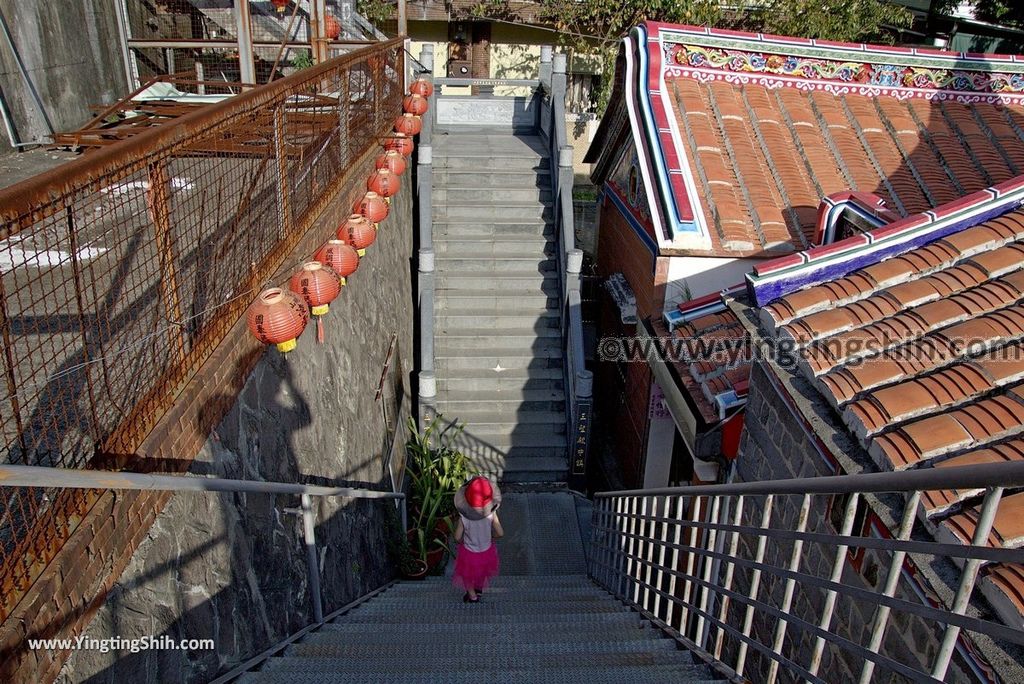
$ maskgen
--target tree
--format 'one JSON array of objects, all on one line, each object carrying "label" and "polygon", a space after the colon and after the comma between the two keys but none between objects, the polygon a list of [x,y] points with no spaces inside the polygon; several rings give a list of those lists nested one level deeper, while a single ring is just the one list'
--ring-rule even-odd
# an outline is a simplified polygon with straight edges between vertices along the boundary
[{"label": "tree", "polygon": [[[633,27],[647,20],[735,29],[841,41],[876,41],[893,42],[892,30],[911,25],[911,14],[906,10],[882,0],[737,0],[733,2],[718,0],[540,0],[534,2],[507,2],[495,0],[482,0],[469,13],[476,18],[521,21],[524,12],[529,12],[537,22],[558,29],[560,43],[576,52],[600,55],[603,67],[599,100],[599,111],[604,109],[609,96],[618,42]],[[997,3],[1001,0],[976,0],[980,2]]]}]

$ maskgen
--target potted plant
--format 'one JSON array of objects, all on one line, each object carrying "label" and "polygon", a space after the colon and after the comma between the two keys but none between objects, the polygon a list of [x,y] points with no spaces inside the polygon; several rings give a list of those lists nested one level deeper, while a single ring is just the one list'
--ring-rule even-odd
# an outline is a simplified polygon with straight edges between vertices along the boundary
[{"label": "potted plant", "polygon": [[454,444],[463,427],[455,423],[441,428],[440,417],[436,417],[421,433],[412,417],[408,424],[410,435],[407,445],[406,469],[410,479],[409,505],[411,522],[408,537],[414,553],[432,569],[440,566],[448,549],[447,540],[453,528],[451,517],[454,512],[454,493],[471,475],[466,457]]}]

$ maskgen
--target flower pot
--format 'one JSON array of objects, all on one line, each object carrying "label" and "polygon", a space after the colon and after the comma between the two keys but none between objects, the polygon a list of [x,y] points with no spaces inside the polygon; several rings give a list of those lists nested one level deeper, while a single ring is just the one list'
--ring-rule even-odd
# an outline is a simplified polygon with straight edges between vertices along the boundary
[{"label": "flower pot", "polygon": [[413,569],[403,569],[402,574],[403,578],[409,580],[423,580],[427,574],[429,570],[427,563],[420,559],[413,559]]}]

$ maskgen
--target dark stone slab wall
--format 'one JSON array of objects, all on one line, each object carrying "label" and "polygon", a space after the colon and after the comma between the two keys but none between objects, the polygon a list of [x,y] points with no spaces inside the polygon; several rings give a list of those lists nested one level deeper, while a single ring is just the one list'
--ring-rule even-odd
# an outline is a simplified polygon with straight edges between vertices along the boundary
[{"label": "dark stone slab wall", "polygon": [[[247,378],[228,416],[213,427],[201,426],[210,435],[194,461],[191,473],[243,479],[317,483],[354,482],[385,488],[392,486],[387,460],[394,439],[405,439],[398,412],[409,407],[412,354],[412,193],[408,176],[372,246],[325,319],[326,344],[317,346],[315,324],[308,326],[296,350],[285,356],[269,348]],[[79,650],[71,653],[58,682],[204,682],[255,655],[312,621],[300,517],[284,511],[298,505],[298,497],[181,493],[165,507],[83,636],[90,639],[168,636],[174,639],[214,639],[215,650],[148,650],[133,654]],[[317,534],[325,614],[387,582],[392,577],[384,540],[385,502],[329,500],[317,502]],[[338,217],[346,214],[351,192],[343,194],[318,230],[326,240]]]},{"label": "dark stone slab wall", "polygon": [[[0,0],[0,11],[12,35],[12,39],[28,72],[30,81],[38,94],[46,117],[40,113],[6,43],[0,44],[0,86],[18,138],[24,143],[49,135],[46,118],[58,132],[75,128],[90,118],[89,105],[116,101],[128,92],[115,11],[112,0],[61,0],[57,2],[26,2],[22,0]],[[0,153],[12,152],[6,133],[0,135]]]},{"label": "dark stone slab wall", "polygon": [[[757,481],[824,476],[875,470],[838,424],[830,424],[829,409],[816,391],[799,377],[759,361],[752,370],[749,397],[735,481]],[[943,633],[931,621],[894,609],[880,651],[884,655],[920,670],[929,667],[940,645]],[[847,555],[840,582],[845,585],[880,593],[892,558],[888,552],[863,551]],[[835,633],[858,644],[869,644],[875,606],[839,595],[831,625]],[[918,556],[918,580],[938,600],[949,600],[960,576],[948,559]],[[847,502],[846,496],[814,495],[806,529],[811,533],[837,534]],[[864,660],[827,644],[819,676],[828,683],[857,681]],[[821,589],[797,582],[791,613],[815,626],[820,621],[827,593]],[[975,645],[1004,681],[1020,681],[1021,673],[1017,655],[984,638]],[[800,571],[828,580],[835,557],[835,549],[830,545],[806,542],[800,553]],[[810,662],[816,636],[790,624],[782,652],[805,668]],[[864,496],[861,506],[870,510],[891,530],[897,530],[903,500],[893,495]],[[776,496],[770,528],[796,530],[802,496]],[[757,599],[780,607],[785,589],[785,580],[764,571]],[[795,542],[775,539],[768,542],[764,563],[781,568],[789,567]],[[752,681],[765,680],[771,660],[750,647],[744,675]],[[777,619],[755,611],[752,634],[762,644],[772,645]],[[979,680],[958,651],[952,661],[945,682],[975,682]],[[760,526],[765,497],[747,497],[741,524]],[[751,585],[752,570],[736,566],[733,590],[747,596]],[[922,601],[904,576],[897,585],[896,598],[915,603]],[[753,560],[756,550],[756,537],[741,535],[737,556]],[[742,626],[746,606],[735,600],[729,607],[728,625]],[[735,666],[740,642],[727,636],[722,661]],[[895,682],[906,680],[878,665],[872,681]],[[863,513],[858,515],[852,535],[868,535]],[[992,620],[994,616],[977,613],[985,607],[976,602],[972,614]],[[780,681],[797,681],[781,667]],[[797,417],[795,411],[810,417],[808,424]]]}]

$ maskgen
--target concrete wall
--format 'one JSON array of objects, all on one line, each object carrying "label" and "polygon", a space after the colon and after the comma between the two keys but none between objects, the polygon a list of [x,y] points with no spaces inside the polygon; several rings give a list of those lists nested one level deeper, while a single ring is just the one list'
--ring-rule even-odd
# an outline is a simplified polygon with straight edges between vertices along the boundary
[{"label": "concrete wall", "polygon": [[[326,344],[317,346],[315,325],[308,326],[296,350],[285,357],[269,348],[246,379],[236,402],[221,423],[203,428],[209,435],[190,472],[233,478],[321,483],[347,481],[391,488],[386,460],[396,428],[401,440],[403,427],[396,425],[400,406],[409,404],[412,363],[412,193],[407,175],[375,242],[325,318]],[[215,651],[145,651],[134,654],[75,651],[66,663],[58,682],[204,682],[286,637],[311,621],[306,562],[299,518],[282,511],[297,504],[297,497],[177,494],[163,510],[84,634],[88,638],[161,636],[215,640]],[[386,582],[392,576],[384,541],[385,502],[368,503],[338,500],[319,502],[317,527],[325,613],[340,607]],[[296,263],[331,234],[359,189],[356,183],[333,204],[296,259]],[[374,400],[394,334],[396,340],[381,400]],[[353,178],[361,182],[373,157],[363,159]]]},{"label": "concrete wall", "polygon": [[[51,134],[50,125],[58,131],[75,128],[89,119],[88,105],[115,101],[127,92],[114,4],[111,0],[62,0],[58,2],[26,2],[18,0],[0,0],[0,13],[11,31],[12,39],[42,104],[41,113],[19,71],[14,56],[6,43],[0,44],[0,86],[19,141],[28,142]],[[5,133],[0,139],[0,152],[11,152],[11,148]]]},{"label": "concrete wall", "polygon": [[[737,481],[759,481],[835,474],[773,384],[763,364],[758,362],[752,371],[749,400],[737,467]],[[880,653],[920,670],[929,667],[941,640],[941,633],[924,619],[894,609]],[[877,592],[884,583],[890,563],[890,554],[868,551],[856,556],[848,555],[840,582],[846,585]],[[859,644],[867,644],[874,613],[873,605],[839,596],[831,625],[836,633]],[[813,497],[807,532],[835,534],[845,507],[844,498],[820,495]],[[819,677],[828,682],[857,681],[864,660],[828,646]],[[816,625],[819,621],[825,599],[825,591],[798,582],[793,603],[793,614]],[[829,576],[834,558],[832,547],[806,542],[801,553],[800,570],[824,579]],[[944,557],[920,569],[920,578],[941,595],[955,589],[956,571]],[[809,664],[815,637],[790,626],[783,654],[802,665]],[[802,496],[776,497],[771,528],[795,530]],[[902,508],[901,501],[892,497],[866,497],[866,505],[892,530],[897,526],[891,515]],[[792,541],[770,540],[764,562],[774,567],[788,567],[793,548]],[[786,581],[764,572],[758,599],[779,607]],[[752,634],[763,644],[771,645],[777,620],[756,612]],[[1006,671],[1013,658],[989,649],[987,654],[1006,681],[1019,681],[1019,664]],[[763,681],[770,661],[750,649],[745,676],[754,681]],[[958,652],[953,659],[945,682],[977,682]],[[747,497],[742,524],[759,526],[763,508],[763,497]],[[736,567],[733,590],[747,595],[750,585],[750,570]],[[896,597],[917,604],[921,601],[904,575],[897,587]],[[741,537],[737,557],[754,559],[756,539]],[[742,626],[745,606],[732,601],[727,623]],[[818,411],[814,393],[807,392],[796,399],[812,416]],[[723,661],[735,665],[738,641],[727,638]],[[878,666],[873,682],[906,681]],[[857,463],[844,457],[837,464],[839,473],[860,471]],[[867,534],[867,530],[854,528],[853,535]],[[779,681],[791,681],[787,674]]]}]

